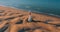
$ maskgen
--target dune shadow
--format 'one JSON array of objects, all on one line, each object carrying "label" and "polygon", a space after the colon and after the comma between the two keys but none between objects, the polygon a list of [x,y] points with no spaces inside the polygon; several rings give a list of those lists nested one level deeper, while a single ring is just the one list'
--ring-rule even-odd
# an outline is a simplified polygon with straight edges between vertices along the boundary
[{"label": "dune shadow", "polygon": [[5,32],[3,31],[7,30],[9,25],[8,24],[6,25],[2,28],[1,27],[0,32]]}]

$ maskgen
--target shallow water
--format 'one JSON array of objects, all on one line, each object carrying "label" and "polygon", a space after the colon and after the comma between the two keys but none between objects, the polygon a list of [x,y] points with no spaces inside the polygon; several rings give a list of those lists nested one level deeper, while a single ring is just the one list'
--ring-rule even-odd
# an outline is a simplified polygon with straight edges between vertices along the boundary
[{"label": "shallow water", "polygon": [[47,14],[52,15],[59,16],[60,18],[60,3],[59,5],[60,1],[60,0],[0,0],[0,6],[8,6],[18,8],[20,9],[31,10],[35,12]]}]

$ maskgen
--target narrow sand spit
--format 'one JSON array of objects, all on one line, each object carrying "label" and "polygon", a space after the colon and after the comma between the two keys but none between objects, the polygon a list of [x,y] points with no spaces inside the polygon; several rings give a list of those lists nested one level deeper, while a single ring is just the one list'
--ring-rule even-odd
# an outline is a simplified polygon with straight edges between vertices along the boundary
[{"label": "narrow sand spit", "polygon": [[[60,27],[59,23],[60,24],[60,18],[57,17],[49,16],[50,15],[36,14],[36,13],[32,13],[32,17],[33,17],[34,22],[28,22],[26,20],[28,18],[28,14],[29,12],[17,9],[8,7],[0,6],[0,20],[2,22],[2,25],[0,25],[0,29],[2,27],[5,26],[5,23],[8,23],[9,24],[8,29],[5,30],[5,32],[17,32],[20,31],[21,32],[24,31],[24,32],[60,32],[60,28],[59,27]],[[16,24],[17,22],[20,22],[19,24]],[[4,22],[5,21],[5,22]],[[4,23],[4,24],[3,24]]]}]

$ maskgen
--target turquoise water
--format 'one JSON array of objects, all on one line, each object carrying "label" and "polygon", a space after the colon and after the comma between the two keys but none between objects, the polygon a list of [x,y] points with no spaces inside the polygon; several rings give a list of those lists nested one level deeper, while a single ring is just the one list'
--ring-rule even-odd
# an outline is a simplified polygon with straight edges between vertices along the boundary
[{"label": "turquoise water", "polygon": [[0,0],[0,6],[3,6],[1,5],[5,6],[9,6],[21,9],[24,9],[29,11],[29,10],[40,13],[44,13],[45,14],[58,16],[60,17],[60,0]]},{"label": "turquoise water", "polygon": [[[33,12],[46,14],[56,16],[60,17],[60,0],[0,0],[0,6],[7,6],[14,7],[19,9],[23,9],[28,11],[31,10]],[[0,30],[1,31],[5,30],[6,29],[1,29],[3,30]],[[22,28],[22,31],[19,32],[24,32]]]}]

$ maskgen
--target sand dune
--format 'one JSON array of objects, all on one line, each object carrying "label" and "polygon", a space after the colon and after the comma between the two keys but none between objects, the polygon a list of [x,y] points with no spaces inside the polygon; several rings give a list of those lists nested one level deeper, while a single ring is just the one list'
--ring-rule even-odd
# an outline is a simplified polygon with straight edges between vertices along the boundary
[{"label": "sand dune", "polygon": [[[2,23],[5,23],[5,24],[0,25],[0,27],[2,26],[3,28],[6,25],[6,23],[8,23],[9,24],[8,29],[5,32],[18,32],[19,31],[21,32],[23,30],[24,32],[60,32],[60,29],[59,28],[60,26],[58,26],[60,24],[60,18],[57,17],[49,16],[49,15],[44,15],[44,14],[37,14],[37,13],[32,13],[32,17],[33,17],[33,19],[35,22],[28,22],[26,20],[28,18],[28,14],[29,12],[28,11],[24,11],[19,9],[11,8],[9,7],[0,6],[0,19],[2,21]],[[20,24],[16,24],[17,22],[21,22]],[[22,23],[21,20],[22,20]],[[4,21],[6,21],[4,22]],[[7,22],[5,23],[5,22]]]}]

